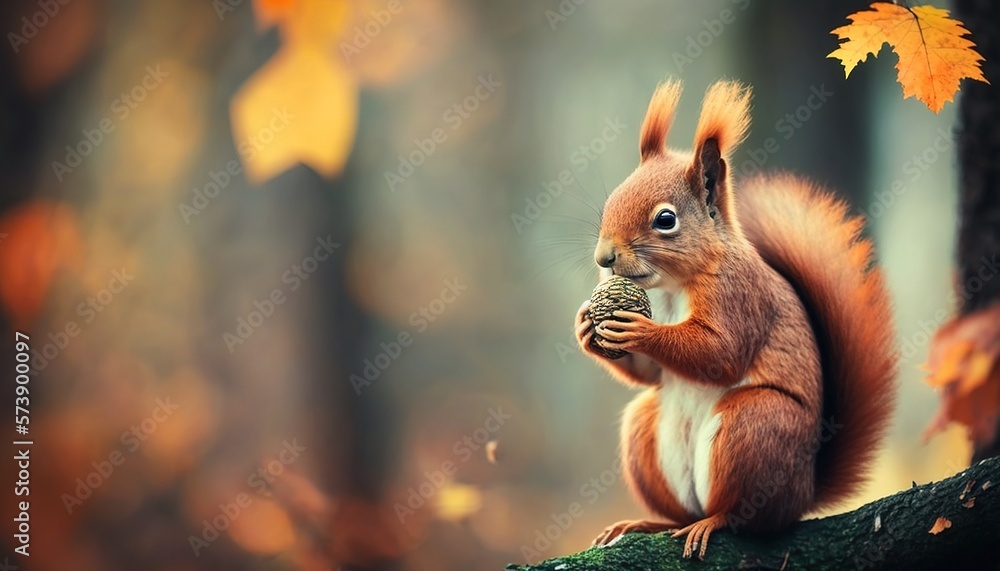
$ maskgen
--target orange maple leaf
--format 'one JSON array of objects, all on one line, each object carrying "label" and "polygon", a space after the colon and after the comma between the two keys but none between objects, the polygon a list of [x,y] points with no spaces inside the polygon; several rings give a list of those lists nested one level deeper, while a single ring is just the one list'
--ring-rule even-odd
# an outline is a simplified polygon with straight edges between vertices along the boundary
[{"label": "orange maple leaf", "polygon": [[868,54],[877,55],[884,43],[889,43],[898,57],[897,78],[903,89],[904,99],[915,96],[937,114],[947,101],[951,101],[958,90],[960,80],[966,77],[988,83],[981,71],[982,56],[974,50],[975,44],[964,36],[970,34],[961,22],[951,19],[948,11],[930,6],[907,7],[878,1],[871,5],[872,10],[860,11],[849,16],[851,23],[831,31],[842,41],[839,47],[827,56],[841,61],[845,69],[845,78],[860,63],[867,60]]},{"label": "orange maple leaf", "polygon": [[979,445],[993,441],[1000,414],[1000,302],[990,307],[957,318],[944,325],[936,332],[929,354],[929,384],[941,390],[942,406],[925,433],[925,439],[935,432],[942,430],[952,421],[967,426],[970,440]]}]

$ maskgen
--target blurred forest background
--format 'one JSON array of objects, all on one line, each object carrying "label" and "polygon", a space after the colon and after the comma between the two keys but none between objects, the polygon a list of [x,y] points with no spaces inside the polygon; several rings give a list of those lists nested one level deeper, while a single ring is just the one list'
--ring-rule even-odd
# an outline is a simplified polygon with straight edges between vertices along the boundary
[{"label": "blurred forest background", "polygon": [[[31,557],[14,555],[15,469],[8,459],[2,470],[3,554],[24,570],[364,569],[487,569],[581,550],[612,521],[645,516],[616,474],[618,417],[632,395],[578,353],[570,330],[574,312],[593,287],[593,225],[606,194],[638,164],[638,129],[653,89],[667,75],[682,77],[687,87],[669,144],[689,147],[703,90],[722,77],[744,80],[755,89],[752,133],[733,165],[738,175],[769,167],[798,171],[834,188],[867,218],[894,295],[902,361],[900,408],[871,484],[854,505],[954,473],[969,462],[964,431],[955,427],[924,444],[920,436],[939,404],[921,371],[932,331],[951,315],[956,196],[952,103],[939,116],[901,95],[889,56],[860,67],[845,82],[830,30],[867,4],[742,0],[681,1],[239,0],[16,0],[0,7],[3,32],[0,135],[0,290],[5,334],[1,362],[14,363],[14,330],[31,335]],[[5,402],[14,402],[14,383],[4,380]]]}]

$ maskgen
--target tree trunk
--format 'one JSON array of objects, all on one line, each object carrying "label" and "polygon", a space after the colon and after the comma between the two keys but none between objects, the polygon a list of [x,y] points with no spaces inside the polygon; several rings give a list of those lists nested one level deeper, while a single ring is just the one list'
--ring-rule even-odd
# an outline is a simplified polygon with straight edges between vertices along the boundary
[{"label": "tree trunk", "polygon": [[[961,223],[958,240],[959,286],[963,302],[959,312],[963,315],[983,309],[1000,300],[1000,279],[985,279],[979,275],[986,263],[1000,257],[1000,95],[995,86],[1000,80],[1000,4],[993,0],[955,0],[956,17],[965,23],[979,52],[985,59],[982,65],[985,76],[992,84],[966,80],[962,85],[958,147],[960,172],[960,211]],[[973,461],[1000,455],[1000,439],[995,438],[990,442],[977,442],[974,450]]]},{"label": "tree trunk", "polygon": [[[629,534],[613,545],[527,566],[509,565],[507,571],[674,571],[689,570],[708,571],[755,570],[808,571],[853,569],[866,570],[903,569],[910,571],[949,569],[974,570],[1000,569],[1000,557],[996,552],[997,532],[1000,527],[1000,458],[992,458],[945,480],[913,488],[876,501],[849,513],[802,522],[781,533],[764,535],[734,534],[721,530],[712,536],[705,560],[681,559],[684,539],[671,539],[668,534]],[[946,518],[951,524],[936,534],[930,533],[939,518]]]}]

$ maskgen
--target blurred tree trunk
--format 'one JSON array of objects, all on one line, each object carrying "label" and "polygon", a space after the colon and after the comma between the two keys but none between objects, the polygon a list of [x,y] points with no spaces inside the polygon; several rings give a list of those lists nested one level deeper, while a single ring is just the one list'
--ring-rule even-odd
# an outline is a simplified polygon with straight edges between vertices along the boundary
[{"label": "blurred tree trunk", "polygon": [[[983,258],[991,260],[1000,253],[1000,95],[994,86],[1000,79],[1000,5],[994,0],[956,0],[955,5],[956,17],[965,24],[985,61],[983,65],[984,74],[994,85],[968,80],[962,83],[958,145],[960,173],[960,227],[958,241],[959,284],[982,283],[976,292],[965,286],[961,316],[981,310],[1000,300],[1000,279],[981,279],[978,274],[983,266]],[[995,437],[992,442],[978,443],[974,449],[973,462],[1000,454],[1000,441]]]},{"label": "blurred tree trunk", "polygon": [[[776,138],[781,148],[760,167],[765,170],[795,165],[814,179],[828,183],[830,188],[857,205],[868,205],[871,197],[863,192],[868,187],[872,155],[871,137],[872,107],[870,93],[871,78],[879,71],[872,66],[861,66],[853,72],[849,84],[844,81],[843,68],[837,61],[823,58],[837,47],[837,40],[830,32],[834,28],[847,22],[847,14],[867,8],[868,2],[862,0],[810,3],[782,0],[774,2],[751,2],[747,11],[749,22],[737,28],[743,48],[735,54],[735,75],[753,85],[755,94],[752,132],[738,158],[744,161],[747,149],[756,148],[768,137]],[[822,106],[803,115],[799,108],[805,105],[813,87],[834,93]],[[802,125],[791,132],[776,130],[776,121],[800,113],[797,124],[785,120],[785,125]],[[840,142],[835,152],[831,152],[830,141]],[[823,133],[822,138],[807,134]]]}]

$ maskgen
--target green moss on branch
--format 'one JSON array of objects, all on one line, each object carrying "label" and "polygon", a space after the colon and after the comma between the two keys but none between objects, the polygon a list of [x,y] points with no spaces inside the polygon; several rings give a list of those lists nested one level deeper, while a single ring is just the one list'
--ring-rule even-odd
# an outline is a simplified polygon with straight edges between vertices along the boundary
[{"label": "green moss on branch", "polygon": [[[737,534],[721,531],[713,535],[705,561],[681,559],[683,540],[672,539],[666,534],[629,534],[610,547],[589,549],[580,553],[548,560],[536,565],[508,565],[508,571],[701,571],[762,570],[874,570],[905,569],[911,571],[947,569],[976,570],[1000,569],[1000,458],[991,458],[945,480],[916,487],[876,501],[851,512],[825,518],[804,521],[781,533],[765,535]],[[952,523],[937,535],[929,531],[941,516]]]}]

